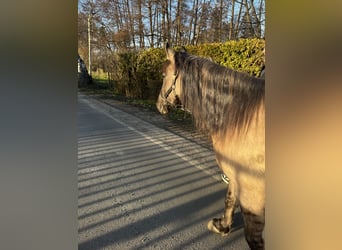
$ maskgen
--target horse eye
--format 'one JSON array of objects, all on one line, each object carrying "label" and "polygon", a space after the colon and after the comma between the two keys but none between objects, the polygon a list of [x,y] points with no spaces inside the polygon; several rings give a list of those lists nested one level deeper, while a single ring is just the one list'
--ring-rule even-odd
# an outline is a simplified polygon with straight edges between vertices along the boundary
[{"label": "horse eye", "polygon": [[164,72],[162,75],[163,79],[166,75]]}]

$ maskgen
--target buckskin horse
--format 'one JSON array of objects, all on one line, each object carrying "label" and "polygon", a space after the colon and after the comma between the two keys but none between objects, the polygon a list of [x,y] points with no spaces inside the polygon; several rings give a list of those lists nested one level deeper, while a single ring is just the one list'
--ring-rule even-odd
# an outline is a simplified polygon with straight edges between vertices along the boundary
[{"label": "buckskin horse", "polygon": [[222,172],[230,179],[224,203],[225,207],[223,215],[219,218],[214,218],[208,222],[208,229],[223,236],[228,235],[232,229],[232,223],[235,207],[240,206],[244,222],[244,230],[246,241],[251,249],[264,249],[263,233],[265,222],[265,91],[265,80],[248,75],[217,64],[208,59],[191,55],[184,51],[174,51],[167,42],[166,47],[167,60],[163,65],[163,84],[156,105],[161,114],[167,114],[169,105],[180,106],[191,113],[198,129],[208,132],[211,137],[217,163]]}]

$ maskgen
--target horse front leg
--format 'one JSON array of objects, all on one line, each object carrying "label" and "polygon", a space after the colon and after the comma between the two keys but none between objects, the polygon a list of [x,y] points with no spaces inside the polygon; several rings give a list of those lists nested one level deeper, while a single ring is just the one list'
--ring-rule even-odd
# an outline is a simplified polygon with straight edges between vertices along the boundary
[{"label": "horse front leg", "polygon": [[233,222],[233,218],[234,212],[237,202],[236,194],[235,189],[235,185],[233,182],[229,182],[229,184],[227,190],[224,205],[225,203],[224,215],[220,218],[215,218],[209,221],[207,226],[210,231],[221,234],[223,236],[225,236],[229,234],[231,230],[231,226]]}]

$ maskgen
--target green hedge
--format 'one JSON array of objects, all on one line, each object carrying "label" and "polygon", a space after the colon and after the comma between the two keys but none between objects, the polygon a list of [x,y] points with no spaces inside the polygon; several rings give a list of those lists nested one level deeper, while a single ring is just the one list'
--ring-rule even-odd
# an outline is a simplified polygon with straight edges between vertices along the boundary
[{"label": "green hedge", "polygon": [[145,50],[140,52],[137,58],[137,69],[138,77],[137,81],[140,82],[140,85],[143,86],[145,91],[143,93],[142,98],[147,99],[156,99],[159,94],[160,89],[162,84],[162,66],[166,58],[164,49],[156,48],[150,48],[152,49]]},{"label": "green hedge", "polygon": [[[153,48],[146,50],[118,54],[116,75],[118,79],[114,79],[116,83],[116,87],[115,91],[127,96],[144,99],[156,99],[162,84],[162,74],[161,70],[163,62],[167,59],[163,48]],[[228,41],[224,43],[203,44],[196,46],[184,46],[188,53],[209,58],[217,63],[231,68],[238,71],[244,72],[258,77],[264,64],[264,55],[265,41],[260,39],[242,39],[237,41]],[[180,49],[176,47],[175,50]]]},{"label": "green hedge", "polygon": [[196,46],[189,46],[185,47],[188,53],[200,56],[211,58],[215,62],[222,65],[233,69],[237,71],[245,72],[251,75],[258,76],[260,73],[264,64],[264,55],[265,41],[260,39],[243,39],[236,41],[228,41],[224,43],[203,44]]}]

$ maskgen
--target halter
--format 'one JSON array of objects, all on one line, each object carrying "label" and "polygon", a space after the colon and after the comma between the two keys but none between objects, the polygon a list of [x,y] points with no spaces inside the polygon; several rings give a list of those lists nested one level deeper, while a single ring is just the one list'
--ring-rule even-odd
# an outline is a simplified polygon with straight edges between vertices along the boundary
[{"label": "halter", "polygon": [[[174,94],[176,98],[178,97],[175,91],[176,86],[176,81],[179,75],[179,74],[178,70],[173,76],[174,78],[172,83],[168,90],[166,91],[164,95],[161,95],[161,96],[163,100],[164,104],[169,104],[173,106],[174,106],[174,104],[170,103],[167,99],[171,92],[174,92]],[[175,107],[180,109],[189,113],[192,113],[189,110],[185,109],[183,105],[182,104],[180,105],[175,105]]]},{"label": "halter", "polygon": [[165,95],[163,95],[163,100],[166,102],[168,102],[167,99],[171,92],[175,92],[174,93],[176,97],[175,89],[176,81],[178,77],[179,73],[178,75],[178,71],[174,74],[174,78],[172,83],[168,90],[165,93]]}]

